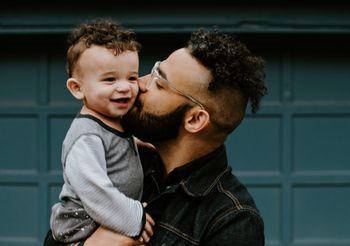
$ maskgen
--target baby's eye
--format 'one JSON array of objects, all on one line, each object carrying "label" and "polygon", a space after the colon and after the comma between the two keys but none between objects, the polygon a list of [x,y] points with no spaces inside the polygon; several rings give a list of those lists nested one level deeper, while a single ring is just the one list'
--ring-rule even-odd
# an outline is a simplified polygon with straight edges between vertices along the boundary
[{"label": "baby's eye", "polygon": [[113,77],[106,77],[108,78],[104,78],[103,81],[108,82],[114,82],[116,79]]},{"label": "baby's eye", "polygon": [[138,79],[138,77],[136,76],[133,76],[129,77],[129,80],[132,81],[137,81]]}]

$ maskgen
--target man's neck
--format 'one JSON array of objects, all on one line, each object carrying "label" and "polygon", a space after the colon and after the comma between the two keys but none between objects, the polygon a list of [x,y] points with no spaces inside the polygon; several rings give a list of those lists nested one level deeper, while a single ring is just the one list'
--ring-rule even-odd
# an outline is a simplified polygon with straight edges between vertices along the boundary
[{"label": "man's neck", "polygon": [[164,142],[156,145],[157,150],[164,164],[165,171],[167,175],[176,168],[184,165],[207,154],[211,152],[220,146],[220,144],[214,145],[209,145],[204,142],[184,141],[180,141],[177,139]]}]

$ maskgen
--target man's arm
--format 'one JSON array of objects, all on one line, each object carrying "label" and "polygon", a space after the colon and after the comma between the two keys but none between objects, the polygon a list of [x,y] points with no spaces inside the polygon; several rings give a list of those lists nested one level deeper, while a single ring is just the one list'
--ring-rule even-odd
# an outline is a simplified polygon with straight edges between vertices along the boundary
[{"label": "man's arm", "polygon": [[100,227],[85,241],[84,246],[113,246],[117,245],[124,246],[142,246],[146,244],[140,242],[139,240],[135,240],[131,238],[117,233],[107,229],[108,228],[102,227]]},{"label": "man's arm", "polygon": [[[113,246],[117,245],[124,246],[143,246],[146,245],[137,240],[135,240],[129,237],[116,233],[103,227],[99,227],[84,243],[83,245],[86,246]],[[63,244],[58,242],[53,239],[50,229],[47,234],[44,243],[45,246],[61,246],[65,244]],[[80,241],[77,243],[73,245],[77,246],[80,245]],[[72,244],[66,244],[67,246]]]},{"label": "man's arm", "polygon": [[117,245],[126,246],[140,246],[145,245],[145,243],[149,242],[150,238],[153,234],[153,230],[152,227],[154,226],[154,222],[152,218],[147,213],[146,216],[146,223],[142,236],[139,240],[136,240],[121,234],[119,234],[101,226],[85,241],[84,246],[109,246],[109,245],[113,246]]},{"label": "man's arm", "polygon": [[[146,224],[142,234],[142,236],[139,240],[133,239],[124,235],[114,232],[106,228],[101,226],[88,238],[83,243],[84,246],[107,246],[111,245],[116,246],[114,245],[127,246],[140,246],[145,245],[145,243],[149,242],[150,238],[153,234],[153,230],[154,222],[152,218],[146,213]],[[54,240],[50,229],[45,237],[44,244],[46,246],[58,246],[62,244]],[[78,246],[83,242],[79,242],[74,245]],[[66,246],[71,245],[70,243]],[[142,237],[142,241],[140,240]]]}]

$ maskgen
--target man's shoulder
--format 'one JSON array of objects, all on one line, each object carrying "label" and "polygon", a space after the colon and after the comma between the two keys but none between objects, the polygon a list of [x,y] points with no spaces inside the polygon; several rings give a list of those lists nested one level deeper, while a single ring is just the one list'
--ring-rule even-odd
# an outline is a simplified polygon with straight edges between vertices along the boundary
[{"label": "man's shoulder", "polygon": [[224,213],[237,213],[235,214],[243,213],[252,214],[252,216],[256,216],[261,217],[259,211],[253,198],[248,189],[244,184],[240,182],[238,178],[235,176],[228,170],[225,174],[218,179],[215,185],[209,193],[207,199],[213,201],[213,205],[218,207],[218,210]]},{"label": "man's shoulder", "polygon": [[240,230],[243,228],[251,228],[254,238],[256,233],[259,238],[263,239],[264,224],[262,216],[246,186],[239,181],[230,171],[220,178],[206,198],[213,212],[209,217],[211,224],[209,231],[213,232],[222,228],[231,228],[227,231],[235,231]]}]

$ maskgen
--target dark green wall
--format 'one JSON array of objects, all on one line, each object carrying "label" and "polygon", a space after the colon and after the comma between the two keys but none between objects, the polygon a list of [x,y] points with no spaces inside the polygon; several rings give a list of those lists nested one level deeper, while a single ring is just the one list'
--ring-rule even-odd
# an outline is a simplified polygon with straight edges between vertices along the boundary
[{"label": "dark green wall", "polygon": [[56,202],[62,181],[60,162],[61,143],[72,118],[81,106],[68,93],[65,87],[65,41],[67,33],[79,22],[96,17],[111,17],[137,32],[138,38],[143,43],[140,74],[146,74],[156,60],[163,59],[173,50],[183,45],[190,32],[200,27],[218,26],[222,30],[235,34],[248,44],[249,48],[267,60],[267,81],[270,93],[264,100],[261,110],[256,116],[248,112],[245,121],[227,140],[229,159],[234,171],[248,187],[255,197],[264,217],[266,229],[267,246],[339,246],[350,245],[350,136],[350,10],[345,1],[308,1],[293,3],[289,1],[251,1],[241,2],[219,0],[209,4],[197,0],[185,1],[96,1],[92,3],[81,1],[40,2],[36,1],[2,1],[0,9],[0,177],[0,244],[5,246],[40,245],[47,230],[51,205]]}]

